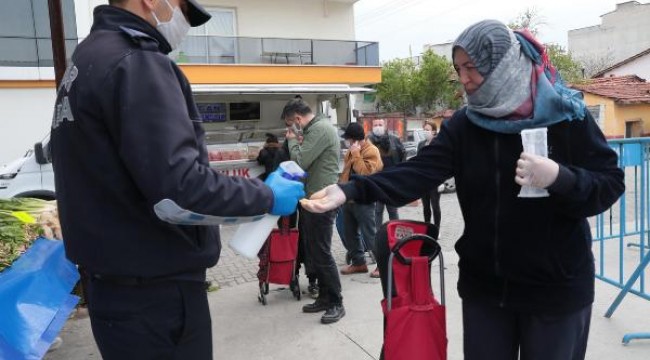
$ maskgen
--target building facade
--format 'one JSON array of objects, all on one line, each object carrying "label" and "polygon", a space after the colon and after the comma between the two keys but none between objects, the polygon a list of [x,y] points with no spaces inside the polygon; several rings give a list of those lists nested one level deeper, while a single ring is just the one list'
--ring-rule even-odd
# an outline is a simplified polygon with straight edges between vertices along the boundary
[{"label": "building facade", "polygon": [[[358,0],[200,0],[213,18],[203,26],[192,29],[179,49],[170,55],[181,67],[193,86],[225,92],[229,87],[239,92],[254,92],[261,87],[277,92],[301,90],[315,92],[314,87],[331,87],[333,93],[345,91],[339,85],[360,86],[378,83],[381,79],[378,43],[355,40],[353,4]],[[0,1],[0,123],[0,166],[21,155],[49,132],[55,95],[47,4],[47,0]],[[68,58],[77,43],[85,38],[90,31],[93,9],[99,5],[106,4],[108,0],[63,0],[67,52]],[[262,108],[259,117],[278,117],[279,102]],[[327,111],[334,111],[340,117],[349,118],[341,106]]]},{"label": "building facade", "polygon": [[629,75],[635,75],[646,80],[650,80],[650,47],[644,51],[611,66],[599,72],[592,77],[596,78],[611,77],[617,76],[617,77]]},{"label": "building facade", "polygon": [[625,138],[650,136],[650,84],[637,76],[630,75],[619,77],[608,77],[590,80],[584,84],[576,85],[572,87],[582,91],[589,110],[607,138]]},{"label": "building facade", "polygon": [[616,9],[601,16],[601,24],[593,26],[568,31],[568,48],[574,58],[584,63],[594,66],[607,67],[637,54],[650,47],[650,3],[642,3],[638,1],[627,1],[616,5]]}]

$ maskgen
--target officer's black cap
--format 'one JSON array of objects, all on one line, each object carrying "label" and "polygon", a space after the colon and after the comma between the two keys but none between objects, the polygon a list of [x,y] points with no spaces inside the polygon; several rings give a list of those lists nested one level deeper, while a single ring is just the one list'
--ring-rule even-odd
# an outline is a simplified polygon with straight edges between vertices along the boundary
[{"label": "officer's black cap", "polygon": [[211,19],[211,15],[199,4],[197,0],[186,0],[188,7],[188,14],[187,14],[189,22],[192,27],[196,27],[202,25]]}]

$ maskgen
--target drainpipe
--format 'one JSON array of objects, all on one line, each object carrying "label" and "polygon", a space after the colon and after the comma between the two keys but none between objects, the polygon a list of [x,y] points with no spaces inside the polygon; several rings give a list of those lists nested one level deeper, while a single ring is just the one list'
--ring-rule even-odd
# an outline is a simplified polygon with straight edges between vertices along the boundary
[{"label": "drainpipe", "polygon": [[52,49],[54,65],[56,89],[58,89],[65,72],[66,66],[66,55],[62,11],[61,0],[48,0],[51,36]]}]

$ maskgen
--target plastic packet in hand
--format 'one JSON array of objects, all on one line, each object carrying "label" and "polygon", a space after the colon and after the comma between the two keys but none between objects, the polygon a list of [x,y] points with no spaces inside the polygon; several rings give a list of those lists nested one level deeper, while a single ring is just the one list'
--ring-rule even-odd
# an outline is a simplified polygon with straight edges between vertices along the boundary
[{"label": "plastic packet in hand", "polygon": [[[547,136],[547,128],[537,128],[535,129],[528,129],[521,132],[523,151],[527,153],[545,157],[548,157]],[[529,186],[522,186],[518,197],[529,198],[548,197],[549,195],[548,190]]]}]

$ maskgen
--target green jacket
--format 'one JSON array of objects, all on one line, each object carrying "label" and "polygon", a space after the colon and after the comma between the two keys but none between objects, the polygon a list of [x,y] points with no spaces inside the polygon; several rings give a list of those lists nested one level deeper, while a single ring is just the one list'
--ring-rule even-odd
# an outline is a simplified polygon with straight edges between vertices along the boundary
[{"label": "green jacket", "polygon": [[340,141],[335,127],[328,123],[328,119],[321,116],[316,116],[303,130],[303,140],[300,145],[296,139],[290,139],[288,143],[290,154],[290,158],[301,166],[301,168],[307,172],[307,177],[305,181],[305,189],[307,197],[331,184],[336,184],[338,180],[339,169]]}]

